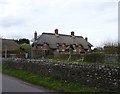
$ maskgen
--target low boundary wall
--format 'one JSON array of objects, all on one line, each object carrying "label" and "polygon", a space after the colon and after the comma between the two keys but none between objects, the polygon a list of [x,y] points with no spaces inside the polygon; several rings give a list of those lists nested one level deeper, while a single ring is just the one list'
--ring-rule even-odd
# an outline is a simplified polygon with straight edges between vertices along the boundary
[{"label": "low boundary wall", "polygon": [[40,74],[50,75],[56,77],[56,78],[66,80],[72,82],[79,82],[83,84],[97,88],[101,88],[107,90],[116,91],[120,91],[120,67],[118,66],[108,65],[98,64],[94,64],[74,63],[57,62],[53,62],[41,60],[32,60],[14,59],[3,59],[3,65],[7,66],[8,67],[19,69],[26,70],[37,73],[37,74],[41,73]]}]

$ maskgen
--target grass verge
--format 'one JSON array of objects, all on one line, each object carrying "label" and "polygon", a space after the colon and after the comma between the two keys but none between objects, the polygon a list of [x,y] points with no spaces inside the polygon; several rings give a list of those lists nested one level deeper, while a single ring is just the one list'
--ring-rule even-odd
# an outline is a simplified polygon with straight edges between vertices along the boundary
[{"label": "grass verge", "polygon": [[8,75],[10,75],[21,79],[25,81],[36,85],[45,87],[59,92],[100,92],[100,90],[93,88],[82,85],[79,83],[75,83],[69,82],[62,80],[55,79],[54,77],[42,75],[38,74],[40,75],[27,71],[18,69],[9,68],[4,66],[2,66],[2,72]]}]

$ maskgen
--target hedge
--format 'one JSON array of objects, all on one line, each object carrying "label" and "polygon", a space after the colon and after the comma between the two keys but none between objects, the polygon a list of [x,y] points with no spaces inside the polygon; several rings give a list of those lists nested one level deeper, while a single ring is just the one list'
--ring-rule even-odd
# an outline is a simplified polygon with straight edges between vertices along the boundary
[{"label": "hedge", "polygon": [[99,62],[101,62],[99,63],[104,62],[105,55],[103,53],[93,52],[94,53],[89,53],[84,56],[84,61],[87,62],[95,62],[95,63]]}]

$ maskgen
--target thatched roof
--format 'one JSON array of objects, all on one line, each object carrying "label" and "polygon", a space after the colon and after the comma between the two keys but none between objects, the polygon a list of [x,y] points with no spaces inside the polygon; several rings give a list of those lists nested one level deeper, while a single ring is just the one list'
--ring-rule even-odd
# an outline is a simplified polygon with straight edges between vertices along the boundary
[{"label": "thatched roof", "polygon": [[6,48],[8,51],[17,50],[20,48],[18,44],[13,40],[9,39],[2,39],[2,50],[4,51]]},{"label": "thatched roof", "polygon": [[57,44],[59,43],[60,44],[64,43],[66,45],[73,45],[71,44],[81,45],[85,48],[83,49],[89,49],[87,48],[92,47],[92,44],[91,44],[87,41],[81,36],[74,36],[61,34],[49,33],[42,33],[42,35],[38,37],[37,41],[36,42],[37,44],[41,44],[41,45],[45,43],[49,44],[50,48],[57,48]]}]

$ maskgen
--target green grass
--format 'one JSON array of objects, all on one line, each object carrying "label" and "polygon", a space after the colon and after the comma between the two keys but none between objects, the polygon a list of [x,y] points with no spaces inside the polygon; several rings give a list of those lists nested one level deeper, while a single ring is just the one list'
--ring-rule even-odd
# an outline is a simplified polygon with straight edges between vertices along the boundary
[{"label": "green grass", "polygon": [[71,63],[84,64],[94,64],[107,65],[116,66],[120,66],[120,64],[116,63],[103,62],[99,63],[101,62],[88,62],[82,61],[79,59],[73,60],[69,60],[69,61],[66,59],[62,59],[55,58],[51,59],[48,59],[48,61],[52,62],[50,63],[57,62],[62,62],[69,63],[73,62]]},{"label": "green grass", "polygon": [[2,72],[2,64],[0,62],[0,72]]},{"label": "green grass", "polygon": [[9,75],[19,78],[27,82],[29,82],[36,85],[41,86],[57,91],[62,92],[60,91],[69,92],[100,92],[100,90],[93,88],[82,85],[79,83],[75,83],[69,82],[62,80],[55,79],[54,77],[50,76],[40,75],[39,73],[39,75],[28,71],[15,69],[10,68],[6,67],[1,68],[4,70],[2,72]]},{"label": "green grass", "polygon": [[67,59],[63,58],[65,59],[61,58],[51,58],[49,59],[48,60],[48,61],[52,61],[57,62],[55,61],[60,62],[58,61],[63,62],[69,62],[67,63],[72,62],[81,62],[81,59],[73,59],[75,60],[71,59],[69,60],[66,58]]}]

